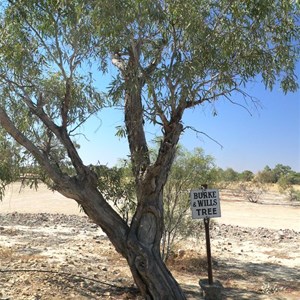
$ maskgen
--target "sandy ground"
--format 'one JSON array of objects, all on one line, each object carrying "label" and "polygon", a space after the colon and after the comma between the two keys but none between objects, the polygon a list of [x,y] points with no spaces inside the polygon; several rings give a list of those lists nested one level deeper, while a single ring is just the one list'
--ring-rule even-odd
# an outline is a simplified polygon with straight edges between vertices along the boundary
[{"label": "sandy ground", "polygon": [[[255,228],[260,227],[279,230],[280,229],[288,229],[300,231],[300,205],[291,206],[289,202],[285,200],[283,196],[273,192],[267,192],[263,199],[263,204],[258,203],[256,204],[245,201],[241,199],[231,201],[233,197],[227,192],[221,192],[221,218],[215,219],[218,223],[242,226]],[[28,213],[56,213],[82,215],[79,207],[75,201],[67,198],[56,192],[52,192],[43,185],[37,190],[26,187],[20,190],[21,187],[19,183],[14,183],[7,188],[5,196],[2,202],[0,202],[0,213],[9,213],[13,212]]]},{"label": "sandy ground", "polygon": [[276,205],[268,205],[256,204],[248,202],[243,202],[239,203],[235,202],[230,202],[230,200],[224,200],[221,204],[221,210],[222,216],[220,219],[216,219],[216,221],[224,224],[228,224],[255,228],[260,227],[279,230],[280,229],[289,229],[297,231],[300,231],[300,206]]},{"label": "sandy ground", "polygon": [[70,215],[85,215],[80,212],[80,208],[74,200],[66,198],[57,192],[50,191],[44,184],[40,184],[38,190],[32,189],[27,187],[22,188],[20,183],[14,183],[7,187],[4,198],[2,202],[0,202],[0,213],[10,213],[14,212],[25,213],[60,213]]},{"label": "sandy ground", "polygon": [[[75,201],[68,199],[57,193],[49,190],[43,185],[36,191],[27,187],[20,191],[20,184],[16,183],[8,187],[4,198],[0,205],[0,300],[68,300],[113,299],[118,300],[141,299],[136,292],[126,261],[117,254],[102,231],[84,217]],[[214,219],[215,223],[211,231],[211,237],[214,277],[220,280],[224,287],[222,299],[231,300],[249,299],[254,300],[300,300],[300,250],[300,203],[290,203],[279,193],[272,191],[267,192],[257,204],[249,202],[232,194],[228,189],[220,192],[222,217]],[[184,290],[188,300],[202,299],[198,284],[199,278],[207,278],[206,250],[204,232],[200,232],[201,237],[183,242],[184,255],[175,254],[168,264],[171,271]],[[182,244],[177,247],[179,254]]]}]

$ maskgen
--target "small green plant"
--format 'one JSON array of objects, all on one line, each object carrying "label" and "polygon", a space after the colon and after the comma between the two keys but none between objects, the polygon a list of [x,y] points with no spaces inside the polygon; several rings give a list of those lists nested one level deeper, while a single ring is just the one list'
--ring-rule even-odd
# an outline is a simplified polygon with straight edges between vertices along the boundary
[{"label": "small green plant", "polygon": [[134,210],[136,207],[134,183],[130,168],[126,167],[114,167],[110,168],[104,165],[96,165],[91,167],[97,175],[98,179],[98,188],[106,198],[108,201],[112,202],[115,208],[121,215],[125,222],[129,223]]}]

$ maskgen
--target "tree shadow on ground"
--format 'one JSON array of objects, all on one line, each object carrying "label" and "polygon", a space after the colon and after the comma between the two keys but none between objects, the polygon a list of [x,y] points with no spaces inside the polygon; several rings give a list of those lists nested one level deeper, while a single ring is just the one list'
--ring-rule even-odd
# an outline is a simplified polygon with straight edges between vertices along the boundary
[{"label": "tree shadow on ground", "polygon": [[300,276],[299,268],[293,268],[278,264],[270,263],[262,263],[248,262],[244,263],[239,260],[231,259],[233,260],[219,260],[216,270],[216,274],[219,280],[223,283],[224,287],[223,294],[225,299],[253,299],[251,300],[267,299],[265,295],[269,295],[268,299],[282,299],[280,298],[276,298],[276,293],[283,291],[299,291],[300,295],[300,290],[299,286]]},{"label": "tree shadow on ground", "polygon": [[[228,259],[219,260],[213,262],[213,267],[214,279],[219,279],[223,286],[222,294],[224,300],[241,300],[245,299],[257,300],[268,299],[272,300],[279,299],[287,299],[279,295],[283,293],[286,294],[292,293],[300,296],[300,289],[299,285],[300,279],[300,273],[299,268],[286,266],[274,263],[265,263],[247,262],[237,259]],[[198,273],[195,272],[195,268],[189,266],[190,257],[178,264],[173,264],[173,267],[179,267],[179,271],[187,273],[195,277],[196,274],[203,279],[207,277],[207,266],[205,268],[201,257],[197,263],[193,260],[193,266],[197,266]],[[196,278],[195,284],[190,284],[180,283],[188,300],[197,299],[204,299],[199,285]],[[180,270],[181,266],[185,263],[186,269]]]},{"label": "tree shadow on ground", "polygon": [[199,299],[200,291],[200,287],[195,284],[196,285],[190,284],[180,284],[181,287],[184,293],[188,300],[189,299]]},{"label": "tree shadow on ground", "polygon": [[47,279],[48,283],[57,287],[62,290],[67,290],[71,291],[76,294],[90,299],[98,299],[99,297],[104,295],[112,297],[118,297],[115,299],[130,299],[134,299],[140,295],[139,290],[135,287],[126,282],[121,282],[121,281],[117,283],[113,282],[110,283],[105,281],[97,280],[92,278],[63,274],[65,275],[61,275],[57,274],[57,276]]}]

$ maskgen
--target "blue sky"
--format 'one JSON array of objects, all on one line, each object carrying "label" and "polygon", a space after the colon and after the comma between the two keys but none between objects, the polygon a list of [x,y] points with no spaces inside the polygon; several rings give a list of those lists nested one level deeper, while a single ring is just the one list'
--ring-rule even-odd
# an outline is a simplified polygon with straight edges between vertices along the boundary
[{"label": "blue sky", "polygon": [[[231,167],[237,171],[249,170],[256,172],[268,165],[272,168],[279,163],[291,166],[293,170],[300,172],[300,92],[284,94],[277,85],[271,93],[258,81],[248,85],[247,92],[259,100],[261,107],[256,108],[250,103],[248,107],[252,115],[245,109],[221,99],[214,104],[218,114],[213,117],[211,105],[207,105],[187,111],[184,117],[184,125],[189,125],[206,134],[222,145],[222,147],[204,135],[198,134],[191,130],[186,130],[182,136],[180,143],[190,151],[197,147],[203,148],[205,153],[213,156],[217,165],[223,168]],[[116,126],[123,125],[123,116],[121,110],[111,109],[106,109],[99,113],[97,118],[93,118],[81,128],[86,138],[81,137],[79,141],[81,145],[80,154],[85,163],[99,163],[111,166],[115,165],[119,159],[126,158],[129,153],[126,139],[120,139],[115,136]],[[149,129],[147,134],[149,140],[160,134],[159,129]],[[240,95],[236,95],[235,101],[244,103]],[[297,67],[298,78],[300,78],[300,63]],[[107,77],[101,85],[108,84]]]}]

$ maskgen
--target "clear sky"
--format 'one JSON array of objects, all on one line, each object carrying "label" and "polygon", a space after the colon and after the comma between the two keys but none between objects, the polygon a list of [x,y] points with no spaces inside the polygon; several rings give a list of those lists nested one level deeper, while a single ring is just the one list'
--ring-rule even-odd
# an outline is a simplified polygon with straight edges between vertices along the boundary
[{"label": "clear sky", "polygon": [[[245,109],[221,99],[214,104],[217,111],[217,116],[212,115],[212,106],[208,104],[186,112],[184,119],[185,125],[189,125],[203,132],[222,145],[222,147],[204,135],[198,134],[191,130],[186,130],[182,136],[180,143],[190,151],[197,147],[203,148],[205,153],[213,156],[217,165],[223,168],[230,167],[237,171],[250,170],[254,172],[261,170],[267,165],[272,168],[278,163],[291,166],[293,170],[300,172],[300,92],[284,94],[277,85],[272,92],[265,90],[264,86],[259,81],[248,85],[247,92],[259,100],[261,107],[255,108],[250,102],[248,107],[252,115]],[[126,138],[120,139],[115,136],[116,126],[123,125],[123,118],[122,111],[114,109],[106,109],[99,113],[97,118],[93,118],[81,129],[87,138],[80,137],[79,141],[81,145],[80,154],[85,163],[99,163],[111,166],[115,165],[119,159],[126,158],[129,153]],[[159,129],[149,130],[146,135],[151,139],[160,134]],[[236,102],[244,103],[240,95],[236,95]],[[298,63],[296,73],[300,79],[300,63]],[[102,83],[103,86],[109,82],[107,77]]]}]

